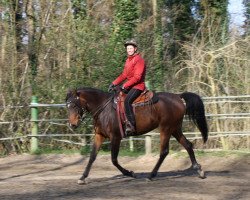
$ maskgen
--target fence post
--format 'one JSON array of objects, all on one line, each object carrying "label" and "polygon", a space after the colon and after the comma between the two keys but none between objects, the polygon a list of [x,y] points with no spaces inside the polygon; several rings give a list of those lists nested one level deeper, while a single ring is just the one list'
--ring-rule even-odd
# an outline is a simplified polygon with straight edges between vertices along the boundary
[{"label": "fence post", "polygon": [[152,148],[151,135],[146,135],[145,140],[145,151],[146,155],[151,154],[152,150]]},{"label": "fence post", "polygon": [[[151,135],[146,135],[145,140],[145,151],[146,155],[151,154],[152,150],[152,140]],[[145,82],[145,83],[148,90],[151,90],[150,82],[148,81]]]},{"label": "fence post", "polygon": [[130,148],[130,152],[133,152],[134,150],[134,148],[133,137],[129,137],[129,142]]},{"label": "fence post", "polygon": [[31,148],[31,153],[35,153],[38,149],[38,138],[34,136],[37,136],[38,132],[38,108],[37,106],[38,100],[36,96],[32,96],[31,107],[31,117],[32,129]]},{"label": "fence post", "polygon": [[149,81],[145,81],[146,88],[149,90],[151,89],[150,84],[150,82]]}]

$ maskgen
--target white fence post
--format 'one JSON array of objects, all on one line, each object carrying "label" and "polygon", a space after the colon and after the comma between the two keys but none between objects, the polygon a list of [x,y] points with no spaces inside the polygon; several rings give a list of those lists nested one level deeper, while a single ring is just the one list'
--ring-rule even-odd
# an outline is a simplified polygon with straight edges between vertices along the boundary
[{"label": "white fence post", "polygon": [[134,146],[133,137],[129,137],[129,141],[130,151],[133,152],[134,150]]},{"label": "white fence post", "polygon": [[152,146],[151,135],[146,135],[145,140],[145,151],[146,155],[151,154],[152,150]]}]

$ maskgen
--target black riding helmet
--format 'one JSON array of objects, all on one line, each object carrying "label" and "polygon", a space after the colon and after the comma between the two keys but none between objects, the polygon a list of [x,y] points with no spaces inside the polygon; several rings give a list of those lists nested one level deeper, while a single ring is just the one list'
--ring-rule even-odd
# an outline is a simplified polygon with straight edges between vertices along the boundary
[{"label": "black riding helmet", "polygon": [[136,41],[134,40],[136,39],[131,39],[127,40],[124,44],[125,48],[126,47],[129,45],[131,45],[137,48],[138,46]]}]

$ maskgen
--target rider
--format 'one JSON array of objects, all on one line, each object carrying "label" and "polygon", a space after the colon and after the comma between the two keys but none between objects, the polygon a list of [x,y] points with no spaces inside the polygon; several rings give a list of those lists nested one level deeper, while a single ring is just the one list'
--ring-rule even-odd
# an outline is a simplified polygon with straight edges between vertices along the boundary
[{"label": "rider", "polygon": [[127,116],[128,121],[126,121],[125,135],[128,136],[133,135],[136,131],[136,123],[132,105],[133,101],[145,90],[145,80],[146,68],[144,60],[137,51],[138,47],[137,42],[133,39],[129,39],[131,40],[126,41],[124,45],[126,49],[127,55],[127,57],[123,71],[110,85],[108,90],[111,91],[113,90],[115,86],[119,85],[121,82],[125,81],[122,86],[122,91],[127,95],[124,102],[125,108],[126,118]]}]

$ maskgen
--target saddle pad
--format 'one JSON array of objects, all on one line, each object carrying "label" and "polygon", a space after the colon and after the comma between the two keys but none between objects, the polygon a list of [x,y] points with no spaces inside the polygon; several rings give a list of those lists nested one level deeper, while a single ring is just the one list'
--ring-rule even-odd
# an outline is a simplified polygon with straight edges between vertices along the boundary
[{"label": "saddle pad", "polygon": [[[155,96],[153,91],[145,90],[145,91],[141,93],[139,97],[137,97],[133,103],[134,108],[135,107],[139,105],[141,106],[145,104],[148,104],[148,102],[153,103],[157,103],[153,101],[153,97]],[[117,98],[117,101],[124,102],[127,95],[122,92],[121,91]]]}]

